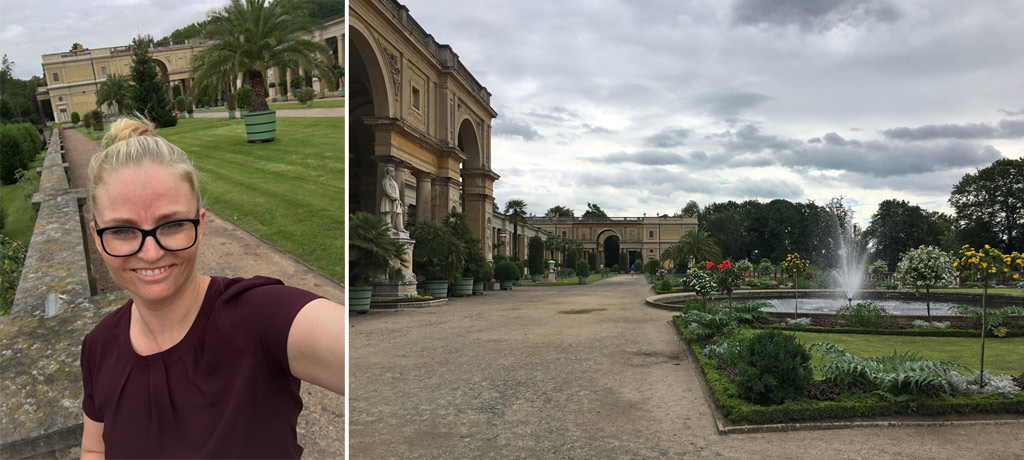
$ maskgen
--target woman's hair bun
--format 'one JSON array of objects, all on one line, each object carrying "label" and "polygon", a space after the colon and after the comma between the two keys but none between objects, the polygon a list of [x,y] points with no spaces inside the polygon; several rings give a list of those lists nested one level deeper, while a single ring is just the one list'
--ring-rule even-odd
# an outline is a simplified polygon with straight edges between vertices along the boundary
[{"label": "woman's hair bun", "polygon": [[104,138],[104,144],[111,145],[135,137],[156,136],[156,128],[154,124],[140,115],[121,118],[113,124]]}]

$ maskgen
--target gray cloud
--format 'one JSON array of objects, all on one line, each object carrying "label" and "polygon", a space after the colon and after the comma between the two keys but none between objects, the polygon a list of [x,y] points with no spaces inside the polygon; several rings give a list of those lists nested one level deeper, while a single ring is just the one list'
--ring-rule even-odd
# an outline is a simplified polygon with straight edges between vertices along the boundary
[{"label": "gray cloud", "polygon": [[665,128],[657,133],[644,138],[643,142],[645,146],[660,148],[670,148],[685,145],[686,140],[693,131],[685,128]]},{"label": "gray cloud", "polygon": [[641,165],[654,166],[673,165],[683,163],[686,161],[685,157],[677,153],[659,150],[642,150],[632,153],[622,152],[618,152],[596,157],[584,157],[589,161],[613,164],[618,163],[633,163]]},{"label": "gray cloud", "polygon": [[583,123],[580,127],[584,129],[586,133],[591,134],[611,134],[615,132],[604,127],[592,125],[588,123]]},{"label": "gray cloud", "polygon": [[1017,116],[1024,115],[1024,108],[1023,108],[1015,110],[999,109],[999,111],[1008,116]]},{"label": "gray cloud", "polygon": [[503,137],[519,137],[526,141],[533,141],[543,139],[543,137],[535,128],[525,121],[505,118],[498,118],[493,121],[492,132],[493,135]]},{"label": "gray cloud", "polygon": [[771,97],[760,93],[739,91],[735,92],[724,91],[707,93],[694,97],[691,101],[698,105],[706,107],[710,114],[719,117],[730,117],[747,109],[755,107],[772,98]]},{"label": "gray cloud", "polygon": [[895,6],[884,0],[739,0],[733,4],[732,15],[735,23],[751,25],[768,24],[782,27],[796,25],[805,30],[813,29],[822,32],[830,30],[840,25],[859,26],[869,22],[890,23],[895,22],[903,15]]},{"label": "gray cloud", "polygon": [[579,118],[578,113],[565,107],[566,106],[556,105],[541,110],[535,109],[527,113],[527,115],[533,118],[559,122],[565,122],[574,120]]},{"label": "gray cloud", "polygon": [[789,180],[765,178],[744,178],[739,180],[734,184],[730,186],[733,190],[733,194],[747,198],[754,198],[771,199],[780,198],[792,201],[797,201],[803,198],[805,193],[803,188],[798,184],[793,181]]},{"label": "gray cloud", "polygon": [[1024,137],[1024,120],[1015,120],[1003,119],[995,126],[984,123],[925,125],[916,128],[900,127],[883,130],[881,132],[884,136],[891,139],[908,140],[955,139],[983,139],[1006,138],[1019,138]]}]

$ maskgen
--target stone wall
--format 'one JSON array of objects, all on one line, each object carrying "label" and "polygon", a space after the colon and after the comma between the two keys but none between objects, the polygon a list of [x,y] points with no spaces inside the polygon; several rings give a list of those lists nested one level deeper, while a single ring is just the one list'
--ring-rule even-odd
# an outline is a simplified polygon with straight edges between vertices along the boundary
[{"label": "stone wall", "polygon": [[91,298],[81,207],[85,199],[84,189],[70,189],[58,128],[53,130],[40,174],[40,189],[31,199],[38,215],[11,313],[0,320],[0,458],[49,457],[75,457],[81,440],[82,422],[82,391],[79,358],[82,338],[99,320],[126,300],[127,294],[122,292]]}]

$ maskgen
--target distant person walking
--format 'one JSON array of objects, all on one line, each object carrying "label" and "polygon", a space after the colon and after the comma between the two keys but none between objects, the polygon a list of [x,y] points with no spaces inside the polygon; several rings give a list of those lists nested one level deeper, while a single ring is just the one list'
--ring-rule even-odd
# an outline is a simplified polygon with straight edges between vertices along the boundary
[{"label": "distant person walking", "polygon": [[635,275],[635,265],[631,265],[630,267],[630,271],[631,277]]}]

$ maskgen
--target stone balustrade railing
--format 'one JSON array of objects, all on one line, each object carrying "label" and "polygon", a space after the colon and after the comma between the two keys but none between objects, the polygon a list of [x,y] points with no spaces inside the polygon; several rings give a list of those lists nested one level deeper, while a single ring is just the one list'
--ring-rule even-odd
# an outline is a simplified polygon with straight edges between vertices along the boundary
[{"label": "stone balustrade railing", "polygon": [[82,429],[82,390],[79,357],[82,337],[103,317],[127,299],[124,292],[95,297],[91,295],[82,210],[85,198],[84,190],[70,188],[62,151],[59,129],[53,130],[40,174],[40,188],[31,200],[38,213],[21,278],[10,315],[0,318],[0,458],[51,457],[63,458],[76,457]]}]

